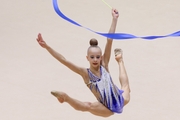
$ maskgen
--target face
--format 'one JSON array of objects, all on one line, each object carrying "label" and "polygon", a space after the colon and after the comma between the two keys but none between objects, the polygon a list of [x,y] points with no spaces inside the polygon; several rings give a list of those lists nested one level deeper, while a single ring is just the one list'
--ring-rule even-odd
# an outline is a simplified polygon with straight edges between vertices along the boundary
[{"label": "face", "polygon": [[102,57],[102,53],[100,48],[96,47],[93,47],[88,50],[87,60],[89,61],[90,65],[90,66],[95,67],[99,67],[101,63]]}]

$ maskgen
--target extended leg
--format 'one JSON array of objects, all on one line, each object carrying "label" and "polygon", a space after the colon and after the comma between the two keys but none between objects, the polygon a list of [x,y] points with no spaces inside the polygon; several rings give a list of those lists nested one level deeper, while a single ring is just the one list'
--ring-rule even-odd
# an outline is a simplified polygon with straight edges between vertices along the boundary
[{"label": "extended leg", "polygon": [[66,102],[72,106],[75,110],[86,112],[89,112],[95,115],[103,117],[108,117],[114,114],[112,113],[114,112],[112,112],[103,105],[101,103],[97,102],[93,103],[87,102],[82,102],[73,98],[72,98],[65,93],[63,92],[52,91],[51,94],[55,96],[58,100],[61,103]]},{"label": "extended leg", "polygon": [[122,50],[120,49],[115,49],[114,53],[115,51],[115,58],[118,63],[119,67],[119,80],[121,85],[121,89],[124,90],[123,96],[125,101],[124,105],[126,105],[130,100],[130,89],[128,77],[126,71],[123,60],[122,54]]}]

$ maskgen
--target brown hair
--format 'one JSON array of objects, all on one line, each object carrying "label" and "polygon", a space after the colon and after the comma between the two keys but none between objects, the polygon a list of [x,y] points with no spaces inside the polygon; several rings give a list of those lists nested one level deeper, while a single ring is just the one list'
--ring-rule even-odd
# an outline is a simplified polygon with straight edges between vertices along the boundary
[{"label": "brown hair", "polygon": [[98,42],[95,38],[92,38],[92,40],[91,38],[89,42],[90,46],[98,46]]}]

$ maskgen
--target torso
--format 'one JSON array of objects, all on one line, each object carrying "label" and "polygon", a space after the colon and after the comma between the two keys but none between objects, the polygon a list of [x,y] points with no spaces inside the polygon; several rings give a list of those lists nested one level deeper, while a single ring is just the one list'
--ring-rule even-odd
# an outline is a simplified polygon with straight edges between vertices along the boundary
[{"label": "torso", "polygon": [[99,73],[96,76],[90,69],[86,69],[87,73],[86,71],[87,75],[85,79],[84,79],[87,86],[91,91],[100,103],[101,103],[105,106],[110,110],[114,112],[121,113],[123,109],[124,103],[124,101],[122,95],[123,91],[118,88],[113,82],[111,77],[108,71],[102,66],[101,65]]}]

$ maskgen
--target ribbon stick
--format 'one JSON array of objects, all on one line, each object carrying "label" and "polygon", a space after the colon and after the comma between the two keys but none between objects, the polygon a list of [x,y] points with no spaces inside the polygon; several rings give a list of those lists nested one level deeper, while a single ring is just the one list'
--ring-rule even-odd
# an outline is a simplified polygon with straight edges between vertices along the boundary
[{"label": "ribbon stick", "polygon": [[60,10],[58,6],[57,0],[53,0],[53,6],[56,13],[63,19],[75,25],[86,29],[90,31],[105,37],[118,40],[131,39],[139,38],[147,40],[152,40],[160,38],[171,37],[179,37],[180,35],[180,31],[174,32],[174,33],[162,36],[151,36],[139,37],[131,34],[123,33],[102,33],[94,31],[88,28],[83,26],[69,18],[63,14]]},{"label": "ribbon stick", "polygon": [[105,1],[103,0],[101,1],[103,2],[111,9],[113,8]]}]

